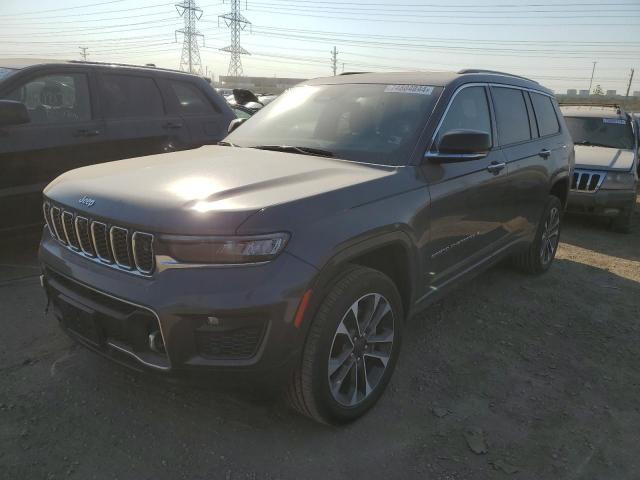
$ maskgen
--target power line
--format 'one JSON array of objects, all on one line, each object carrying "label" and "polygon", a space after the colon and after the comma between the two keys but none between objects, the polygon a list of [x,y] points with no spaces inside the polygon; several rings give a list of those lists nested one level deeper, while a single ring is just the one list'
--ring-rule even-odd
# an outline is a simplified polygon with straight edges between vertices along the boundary
[{"label": "power line", "polygon": [[248,51],[241,46],[240,39],[241,31],[245,30],[252,23],[240,13],[240,0],[231,0],[231,12],[220,16],[219,19],[223,19],[225,24],[231,30],[231,42],[229,46],[219,49],[231,54],[228,71],[228,75],[234,77],[239,77],[243,75],[241,55],[251,55]]},{"label": "power line", "polygon": [[198,8],[194,0],[183,0],[182,4],[176,4],[176,8],[178,12],[184,19],[184,28],[175,31],[176,43],[178,34],[182,34],[183,38],[183,42],[182,53],[180,63],[180,70],[202,75],[202,68],[199,50],[198,38],[202,38],[204,46],[204,36],[196,29],[196,21],[201,19],[203,13],[202,9]]}]

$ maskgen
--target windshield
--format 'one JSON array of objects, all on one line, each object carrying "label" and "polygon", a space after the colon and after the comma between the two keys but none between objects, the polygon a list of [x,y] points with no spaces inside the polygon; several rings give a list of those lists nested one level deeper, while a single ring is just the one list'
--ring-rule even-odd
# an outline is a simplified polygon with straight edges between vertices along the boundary
[{"label": "windshield", "polygon": [[16,73],[18,71],[15,69],[11,69],[3,67],[0,67],[0,81]]},{"label": "windshield", "polygon": [[405,164],[432,109],[443,88],[414,85],[351,84],[302,86],[291,89],[269,104],[226,138],[228,142],[240,147],[287,146],[324,151],[337,158],[378,164],[395,165]]},{"label": "windshield", "polygon": [[565,117],[566,123],[573,139],[574,143],[578,145],[582,144],[623,149],[633,149],[634,145],[634,138],[630,122],[624,119],[612,118],[584,117]]}]

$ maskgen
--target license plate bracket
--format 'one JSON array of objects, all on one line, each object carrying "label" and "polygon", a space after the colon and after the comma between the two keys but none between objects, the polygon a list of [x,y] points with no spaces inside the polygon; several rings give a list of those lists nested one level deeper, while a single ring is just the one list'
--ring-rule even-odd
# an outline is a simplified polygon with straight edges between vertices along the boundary
[{"label": "license plate bracket", "polygon": [[97,347],[103,347],[105,343],[105,337],[97,321],[97,313],[92,309],[64,295],[59,295],[57,300],[62,314],[62,322],[65,328],[80,336]]}]

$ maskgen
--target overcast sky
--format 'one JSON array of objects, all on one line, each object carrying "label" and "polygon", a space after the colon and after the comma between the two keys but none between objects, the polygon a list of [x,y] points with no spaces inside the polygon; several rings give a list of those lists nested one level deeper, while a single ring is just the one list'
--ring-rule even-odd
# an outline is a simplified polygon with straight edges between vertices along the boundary
[{"label": "overcast sky", "polygon": [[[253,23],[241,34],[242,46],[252,54],[242,57],[244,74],[252,76],[315,77],[331,74],[331,48],[338,47],[338,71],[439,70],[453,70],[470,67],[495,69],[529,76],[560,93],[569,88],[588,89],[593,62],[597,61],[594,83],[624,93],[631,68],[637,69],[631,90],[640,90],[640,0],[597,1],[591,0],[459,0],[335,1],[249,0],[242,3],[242,14]],[[80,59],[79,46],[86,46],[89,60],[142,64],[153,63],[163,67],[178,68],[183,38],[174,31],[183,27],[183,20],[176,10],[175,3],[156,0],[0,0],[0,57],[32,57]],[[197,26],[205,39],[201,49],[202,65],[217,77],[228,72],[229,54],[218,50],[230,44],[230,31],[218,16],[231,11],[230,1],[199,0],[198,5],[204,12]]]}]

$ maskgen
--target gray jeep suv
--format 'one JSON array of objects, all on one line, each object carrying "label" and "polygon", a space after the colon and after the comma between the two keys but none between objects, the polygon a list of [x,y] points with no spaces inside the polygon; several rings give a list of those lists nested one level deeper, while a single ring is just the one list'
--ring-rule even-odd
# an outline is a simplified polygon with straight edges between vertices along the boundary
[{"label": "gray jeep suv", "polygon": [[43,209],[47,223],[40,247],[43,286],[61,327],[82,344],[121,363],[169,375],[190,372],[245,374],[286,382],[289,402],[300,412],[322,422],[339,423],[359,417],[376,402],[387,385],[399,355],[405,321],[464,279],[509,256],[528,273],[547,271],[556,253],[573,160],[573,145],[552,93],[534,81],[496,72],[467,70],[456,73],[360,74],[310,80],[286,92],[231,133],[221,145],[87,167],[63,174],[46,188]]}]

